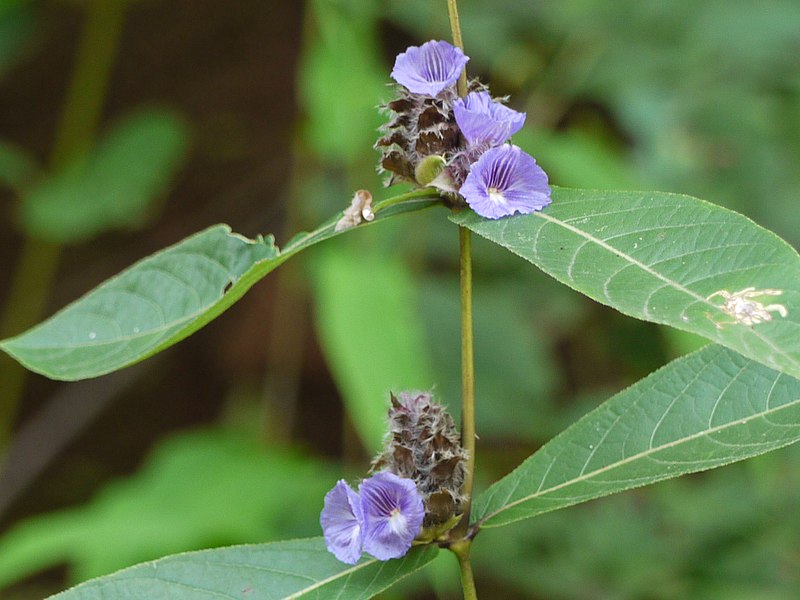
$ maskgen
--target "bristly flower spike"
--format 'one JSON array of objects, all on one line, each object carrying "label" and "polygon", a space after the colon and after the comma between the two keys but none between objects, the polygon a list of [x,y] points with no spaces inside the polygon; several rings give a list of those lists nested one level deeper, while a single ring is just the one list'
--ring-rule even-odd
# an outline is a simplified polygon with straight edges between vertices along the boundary
[{"label": "bristly flower spike", "polygon": [[424,528],[431,531],[440,530],[454,523],[453,519],[461,515],[465,499],[462,494],[467,457],[465,450],[460,446],[460,437],[453,420],[443,405],[435,402],[431,394],[423,392],[401,392],[391,395],[392,406],[389,411],[389,432],[384,450],[373,461],[372,471],[385,470],[414,481],[422,497],[425,508]]}]

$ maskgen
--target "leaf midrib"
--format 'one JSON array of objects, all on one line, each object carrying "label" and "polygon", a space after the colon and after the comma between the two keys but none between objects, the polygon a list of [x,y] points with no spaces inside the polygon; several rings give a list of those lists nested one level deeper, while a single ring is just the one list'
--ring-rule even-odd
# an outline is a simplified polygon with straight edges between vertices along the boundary
[{"label": "leaf midrib", "polygon": [[[720,307],[714,304],[707,299],[687,288],[678,282],[671,279],[631,256],[627,253],[616,248],[587,232],[573,226],[544,212],[531,213],[536,217],[562,227],[589,241],[594,243],[620,258],[640,268],[647,273],[671,287],[688,295],[696,301],[708,306],[717,312],[721,312]],[[753,327],[748,327],[752,334],[777,354],[783,357],[800,372],[800,363],[785,351],[775,346],[771,339],[767,338]],[[652,318],[653,321],[675,326],[665,321]],[[528,259],[509,247],[509,250],[526,260]],[[713,340],[727,345],[724,340]]]},{"label": "leaf midrib", "polygon": [[[634,461],[654,454],[730,428],[745,425],[755,419],[764,417],[795,406],[800,402],[799,398],[772,409],[768,409],[741,419],[737,419],[721,425],[701,431],[657,447],[652,447],[624,459],[605,466],[552,487],[543,490],[539,489],[534,493],[507,504],[495,511],[480,518],[478,523],[485,527],[492,527],[493,525],[485,523],[502,512],[526,502],[590,479],[596,476],[613,470]],[[552,463],[548,468],[547,473],[552,467]],[[780,378],[780,374],[776,381]]]}]

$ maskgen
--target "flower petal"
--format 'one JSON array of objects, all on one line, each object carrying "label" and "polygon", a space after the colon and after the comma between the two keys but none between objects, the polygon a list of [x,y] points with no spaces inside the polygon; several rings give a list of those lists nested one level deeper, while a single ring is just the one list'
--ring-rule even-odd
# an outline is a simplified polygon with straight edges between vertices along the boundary
[{"label": "flower petal", "polygon": [[455,82],[469,59],[462,50],[444,41],[435,41],[431,40],[418,47],[412,46],[397,56],[391,76],[396,81],[413,93],[434,96]]},{"label": "flower petal", "polygon": [[495,219],[516,213],[525,214],[544,208],[551,202],[547,175],[536,163],[535,159],[516,146],[505,144],[486,151],[470,168],[470,171],[459,192],[475,212],[486,218]]},{"label": "flower petal", "polygon": [[323,509],[320,516],[320,521],[328,550],[336,556],[340,561],[350,564],[357,563],[362,553],[362,546],[364,535],[364,517],[359,496],[344,480],[340,480],[325,497]]},{"label": "flower petal", "polygon": [[409,549],[420,530],[424,516],[424,507],[422,498],[412,480],[399,477],[390,472],[381,472],[362,482],[359,488],[364,514],[364,550],[380,560],[386,560],[403,556]]},{"label": "flower petal", "polygon": [[467,142],[471,145],[483,144],[492,145],[498,145],[503,143],[522,128],[527,115],[514,110],[492,99],[488,92],[470,92],[465,99],[456,99],[453,109],[456,121]]}]

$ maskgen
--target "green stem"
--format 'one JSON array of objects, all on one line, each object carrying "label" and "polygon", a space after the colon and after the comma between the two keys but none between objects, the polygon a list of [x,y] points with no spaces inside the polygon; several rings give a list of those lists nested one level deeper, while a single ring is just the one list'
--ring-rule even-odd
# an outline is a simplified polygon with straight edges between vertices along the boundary
[{"label": "green stem", "polygon": [[[448,4],[448,11],[452,35],[454,45],[464,51],[464,46],[460,26],[460,21],[458,11],[457,0],[447,0]],[[461,73],[457,85],[458,93],[463,99],[467,94],[467,79],[466,68]]]},{"label": "green stem", "polygon": [[[467,498],[462,519],[454,529],[451,537],[456,540],[465,538],[468,532],[474,479],[476,440],[475,418],[474,355],[472,304],[471,232],[463,227],[459,227],[460,266],[461,330],[462,344],[462,414],[461,425],[462,445],[467,452],[468,458],[465,479],[462,490],[463,494]],[[457,0],[447,0],[452,36],[454,45],[464,50],[458,13]],[[466,96],[467,90],[466,68],[458,79],[458,92],[461,97]],[[465,560],[469,561],[467,552]]]},{"label": "green stem", "polygon": [[434,188],[423,188],[385,199],[375,204],[372,211],[377,214],[380,211],[394,205],[401,204],[410,200],[425,199],[431,199],[441,197],[441,192]]},{"label": "green stem", "polygon": [[453,532],[456,539],[462,538],[466,535],[469,524],[473,487],[476,451],[475,402],[474,347],[473,333],[472,288],[471,232],[463,227],[459,227],[460,263],[461,334],[462,376],[462,398],[461,443],[467,454],[467,462],[465,478],[462,491],[467,500],[464,509],[463,517]]},{"label": "green stem", "polygon": [[52,151],[51,164],[54,169],[59,169],[77,156],[87,153],[92,147],[106,97],[112,69],[117,52],[125,14],[125,1],[93,0],[86,7],[87,12],[85,25],[76,57],[75,65],[65,101],[63,113]]},{"label": "green stem", "polygon": [[[61,169],[71,160],[89,151],[99,120],[124,20],[124,3],[118,1],[94,0],[87,7],[88,13],[62,115],[51,155],[50,166],[55,171]],[[61,246],[43,240],[25,238],[11,284],[6,305],[0,317],[0,338],[11,336],[35,324],[44,313],[61,258]],[[25,385],[26,371],[7,356],[1,356],[0,362],[0,452],[6,446]]]},{"label": "green stem", "polygon": [[450,550],[455,554],[458,560],[464,600],[477,600],[477,595],[470,558],[471,544],[470,539],[450,546]]}]

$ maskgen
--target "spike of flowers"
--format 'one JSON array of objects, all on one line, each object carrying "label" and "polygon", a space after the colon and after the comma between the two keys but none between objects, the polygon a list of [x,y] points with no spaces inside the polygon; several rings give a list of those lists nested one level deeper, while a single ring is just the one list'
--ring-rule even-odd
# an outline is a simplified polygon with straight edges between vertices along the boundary
[{"label": "spike of flowers", "polygon": [[383,469],[414,481],[423,499],[426,513],[424,527],[434,529],[451,521],[453,517],[461,514],[465,499],[461,490],[465,475],[467,453],[460,445],[460,438],[452,417],[442,405],[434,401],[431,394],[423,392],[401,392],[391,396],[392,406],[389,411],[389,432],[384,450],[373,461],[373,470]]},{"label": "spike of flowers", "polygon": [[507,144],[487,150],[471,167],[469,173],[459,192],[475,212],[484,217],[495,219],[517,213],[526,214],[543,208],[551,202],[547,174],[537,165],[535,160],[516,146]]},{"label": "spike of flowers", "polygon": [[526,114],[514,110],[493,99],[487,91],[470,92],[465,99],[456,99],[453,108],[456,122],[465,138],[470,145],[481,145],[494,146],[502,144],[521,129],[526,119]]},{"label": "spike of flowers", "polygon": [[[397,57],[391,76],[401,85],[397,98],[383,107],[394,115],[382,129],[383,135],[375,145],[382,153],[379,171],[390,173],[386,185],[401,181],[437,188],[444,193],[443,198],[451,207],[463,207],[465,202],[479,215],[492,219],[539,210],[551,203],[547,176],[534,159],[515,146],[503,144],[524,125],[526,115],[510,108],[492,98],[487,87],[475,80],[469,83],[470,93],[463,100],[456,95],[455,83],[469,58],[459,49],[444,41],[429,41],[418,47],[412,46]],[[437,167],[432,174],[430,165]]]},{"label": "spike of flowers", "polygon": [[412,46],[397,56],[391,77],[414,94],[421,94],[434,97],[456,82],[461,72],[469,59],[462,50],[444,41],[435,41],[431,40],[418,47]]}]

